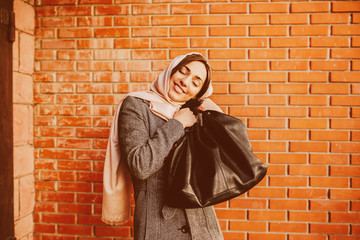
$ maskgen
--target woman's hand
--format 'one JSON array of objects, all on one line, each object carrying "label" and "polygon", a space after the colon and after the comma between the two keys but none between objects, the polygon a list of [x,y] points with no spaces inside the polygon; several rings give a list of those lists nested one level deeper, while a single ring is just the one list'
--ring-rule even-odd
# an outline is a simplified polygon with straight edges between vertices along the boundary
[{"label": "woman's hand", "polygon": [[184,128],[186,127],[190,127],[194,125],[195,124],[197,120],[195,116],[192,111],[188,108],[184,108],[182,109],[181,109],[177,112],[174,115],[174,119],[178,120],[179,121],[183,124]]},{"label": "woman's hand", "polygon": [[223,112],[221,108],[211,100],[208,98],[206,98],[198,108],[198,110],[202,111],[211,110],[217,111],[219,112]]}]

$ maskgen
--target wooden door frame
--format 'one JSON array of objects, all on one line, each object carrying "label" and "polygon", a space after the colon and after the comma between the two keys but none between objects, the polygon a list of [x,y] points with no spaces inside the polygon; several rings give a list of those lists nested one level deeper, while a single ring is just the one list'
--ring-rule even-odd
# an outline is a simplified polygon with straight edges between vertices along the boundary
[{"label": "wooden door frame", "polygon": [[11,240],[15,239],[14,234],[14,194],[13,159],[13,95],[12,91],[13,59],[12,49],[13,35],[15,30],[14,23],[13,0],[0,0],[0,50],[1,54],[0,59],[0,94],[1,98],[0,105],[0,162],[0,195],[0,239]]}]

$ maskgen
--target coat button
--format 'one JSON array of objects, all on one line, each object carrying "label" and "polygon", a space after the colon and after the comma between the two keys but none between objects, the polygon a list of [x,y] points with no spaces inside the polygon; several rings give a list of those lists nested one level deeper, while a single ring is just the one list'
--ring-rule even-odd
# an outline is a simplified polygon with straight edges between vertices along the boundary
[{"label": "coat button", "polygon": [[188,233],[189,231],[189,226],[187,225],[185,225],[180,229],[182,233]]}]

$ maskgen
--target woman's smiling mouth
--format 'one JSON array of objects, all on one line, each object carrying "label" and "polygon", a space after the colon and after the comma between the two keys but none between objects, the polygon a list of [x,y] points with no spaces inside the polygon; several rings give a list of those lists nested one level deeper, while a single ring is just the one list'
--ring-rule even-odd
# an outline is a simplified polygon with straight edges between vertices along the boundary
[{"label": "woman's smiling mouth", "polygon": [[184,91],[178,84],[174,83],[174,88],[177,93],[186,93]]}]

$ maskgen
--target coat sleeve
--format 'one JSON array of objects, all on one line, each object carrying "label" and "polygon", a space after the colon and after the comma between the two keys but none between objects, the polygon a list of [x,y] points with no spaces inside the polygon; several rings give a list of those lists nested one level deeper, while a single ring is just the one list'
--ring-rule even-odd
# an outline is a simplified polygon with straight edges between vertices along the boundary
[{"label": "coat sleeve", "polygon": [[122,157],[127,160],[130,172],[134,177],[142,180],[146,179],[162,168],[164,164],[164,160],[169,153],[173,145],[184,133],[184,129],[182,125],[178,120],[170,119],[157,129],[154,135],[150,137],[149,124],[148,105],[142,100],[130,96],[125,99],[122,105],[119,120],[119,141]]}]

